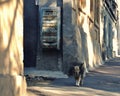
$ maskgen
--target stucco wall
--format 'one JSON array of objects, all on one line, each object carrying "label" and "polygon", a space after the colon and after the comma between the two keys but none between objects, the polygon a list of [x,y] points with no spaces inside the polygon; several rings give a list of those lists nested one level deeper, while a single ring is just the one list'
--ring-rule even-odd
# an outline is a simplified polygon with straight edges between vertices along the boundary
[{"label": "stucco wall", "polygon": [[[69,68],[71,66],[72,62],[84,62],[87,69],[91,69],[101,64],[102,64],[101,52],[99,40],[99,34],[95,32],[96,28],[94,24],[94,21],[91,22],[92,19],[93,20],[95,19],[90,17],[90,0],[87,0],[86,5],[82,10],[81,12],[79,9],[79,0],[65,0],[63,4],[64,4],[63,7],[63,66],[64,64],[63,70],[66,72]],[[89,19],[91,18],[91,20]],[[99,30],[98,28],[97,30]]]},{"label": "stucco wall", "polygon": [[0,90],[1,96],[8,96],[9,93],[9,96],[24,96],[26,92],[26,86],[23,69],[23,1],[21,0],[4,0],[0,1]]}]

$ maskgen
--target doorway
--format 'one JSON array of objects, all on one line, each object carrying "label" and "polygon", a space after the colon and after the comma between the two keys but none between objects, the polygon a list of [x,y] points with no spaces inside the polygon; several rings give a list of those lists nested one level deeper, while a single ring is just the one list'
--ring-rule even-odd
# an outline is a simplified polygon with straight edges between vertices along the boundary
[{"label": "doorway", "polygon": [[38,17],[38,6],[36,6],[34,0],[29,0],[29,3],[28,0],[24,0],[24,66],[27,67],[35,67],[36,65],[36,59],[37,47],[38,31],[38,20],[39,22]]}]

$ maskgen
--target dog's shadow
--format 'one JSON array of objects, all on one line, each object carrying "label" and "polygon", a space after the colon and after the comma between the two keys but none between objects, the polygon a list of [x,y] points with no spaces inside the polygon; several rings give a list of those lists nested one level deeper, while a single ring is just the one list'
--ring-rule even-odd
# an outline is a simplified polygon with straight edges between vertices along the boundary
[{"label": "dog's shadow", "polygon": [[71,77],[67,78],[63,78],[55,79],[51,84],[51,85],[60,86],[67,86],[65,87],[70,86],[75,86],[75,81],[74,77]]}]

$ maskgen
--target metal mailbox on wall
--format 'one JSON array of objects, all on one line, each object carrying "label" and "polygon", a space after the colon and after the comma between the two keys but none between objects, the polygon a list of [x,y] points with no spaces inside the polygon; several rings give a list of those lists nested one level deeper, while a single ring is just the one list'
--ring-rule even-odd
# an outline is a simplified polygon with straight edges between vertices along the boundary
[{"label": "metal mailbox on wall", "polygon": [[41,19],[41,30],[40,28],[41,34],[41,40],[42,48],[45,49],[55,49],[59,50],[60,48],[60,20],[61,22],[60,17],[60,7],[51,7],[53,8],[49,7],[43,7],[43,9],[42,7],[40,11]]}]

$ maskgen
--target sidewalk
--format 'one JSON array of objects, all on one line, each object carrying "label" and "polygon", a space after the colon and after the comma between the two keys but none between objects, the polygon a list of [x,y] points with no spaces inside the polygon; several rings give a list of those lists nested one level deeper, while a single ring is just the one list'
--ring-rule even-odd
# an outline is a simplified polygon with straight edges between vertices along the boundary
[{"label": "sidewalk", "polygon": [[105,63],[105,64],[88,73],[85,79],[83,87],[75,87],[74,84],[74,80],[71,76],[71,78],[59,78],[51,82],[37,82],[32,85],[33,86],[28,86],[28,96],[120,96],[120,57],[116,57],[118,58],[115,58],[106,62]]},{"label": "sidewalk", "polygon": [[42,70],[38,70],[35,68],[25,68],[25,73],[24,71],[25,75],[37,76],[41,76],[51,78],[67,78],[69,77],[62,72],[60,71],[48,71]]}]

